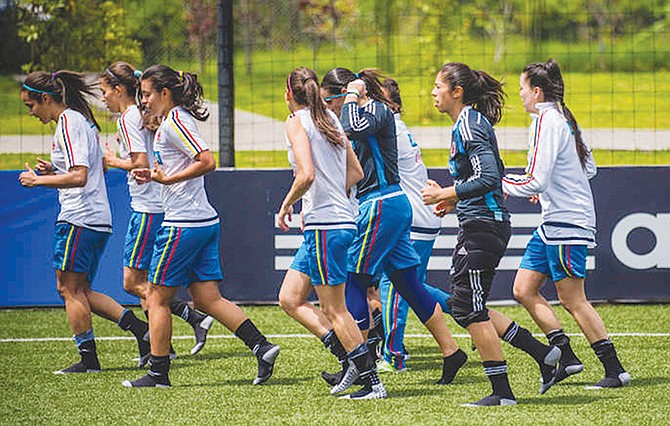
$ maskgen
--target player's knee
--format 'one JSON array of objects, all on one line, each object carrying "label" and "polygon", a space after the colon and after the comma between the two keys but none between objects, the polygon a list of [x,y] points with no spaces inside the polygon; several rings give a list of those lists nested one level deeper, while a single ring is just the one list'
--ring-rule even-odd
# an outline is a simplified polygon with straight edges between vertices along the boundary
[{"label": "player's knee", "polygon": [[527,288],[521,285],[517,285],[516,282],[513,287],[513,295],[516,300],[523,305],[527,304],[534,296],[533,292]]},{"label": "player's knee", "polygon": [[278,300],[280,306],[282,310],[290,316],[295,312],[300,304],[297,299],[297,298],[292,295],[280,292]]},{"label": "player's knee", "polygon": [[458,310],[456,311],[452,309],[452,317],[461,327],[466,328],[474,323],[481,322],[489,321],[488,310],[472,311],[462,311]]}]

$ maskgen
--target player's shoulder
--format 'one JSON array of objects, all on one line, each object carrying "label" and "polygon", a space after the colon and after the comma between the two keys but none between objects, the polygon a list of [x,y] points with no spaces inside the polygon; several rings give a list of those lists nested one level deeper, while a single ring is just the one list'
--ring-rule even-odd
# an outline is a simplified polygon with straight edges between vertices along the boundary
[{"label": "player's shoulder", "polygon": [[465,140],[474,141],[480,138],[484,135],[488,135],[492,130],[492,126],[486,117],[480,112],[472,108],[467,108],[462,113],[457,126],[459,131]]}]

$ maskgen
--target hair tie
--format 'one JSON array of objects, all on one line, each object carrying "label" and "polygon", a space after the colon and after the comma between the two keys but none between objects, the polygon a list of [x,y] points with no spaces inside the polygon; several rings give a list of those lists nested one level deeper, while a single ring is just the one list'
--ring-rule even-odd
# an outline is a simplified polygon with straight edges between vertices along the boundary
[{"label": "hair tie", "polygon": [[141,77],[143,72],[140,70],[134,70],[134,72],[133,73],[136,78],[140,78]]},{"label": "hair tie", "polygon": [[21,86],[24,88],[29,91],[35,92],[36,93],[53,95],[57,95],[57,93],[56,92],[41,90],[42,89],[37,89],[27,85],[25,83]]},{"label": "hair tie", "polygon": [[58,76],[58,72],[56,71],[57,72],[53,72],[52,75],[52,79],[56,79]]},{"label": "hair tie", "polygon": [[360,78],[358,73],[354,73],[355,78],[358,79]]},{"label": "hair tie", "polygon": [[184,71],[180,70],[177,72],[179,80],[183,80],[183,72]]}]

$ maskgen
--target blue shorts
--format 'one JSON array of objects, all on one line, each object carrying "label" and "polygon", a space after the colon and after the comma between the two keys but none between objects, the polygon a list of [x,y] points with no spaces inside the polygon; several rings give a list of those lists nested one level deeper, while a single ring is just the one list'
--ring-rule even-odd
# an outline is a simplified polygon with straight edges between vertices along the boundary
[{"label": "blue shorts", "polygon": [[419,265],[420,261],[410,241],[410,233],[412,217],[411,205],[406,195],[402,193],[388,198],[378,198],[363,202],[359,206],[359,214],[357,220],[358,234],[351,246],[349,253],[348,271],[356,274],[375,275],[382,272],[389,274],[394,271],[408,268]]},{"label": "blue shorts", "polygon": [[347,274],[346,270],[348,250],[357,232],[353,229],[333,229],[331,230],[315,230],[305,231],[303,235],[304,240],[295,256],[290,268],[297,271],[310,276],[312,285],[337,285],[345,283]]},{"label": "blue shorts", "polygon": [[220,224],[201,227],[187,227],[161,226],[158,231],[155,242],[149,272],[149,281],[155,284],[166,286],[187,286],[193,283],[203,281],[218,281],[223,279],[219,255],[219,246]]},{"label": "blue shorts", "polygon": [[91,283],[95,277],[100,259],[111,233],[95,231],[90,229],[81,227],[65,222],[57,222],[55,226],[53,267],[57,270],[83,273],[87,273],[87,280]]},{"label": "blue shorts", "polygon": [[157,232],[163,220],[164,214],[141,213],[133,211],[130,217],[126,234],[123,258],[123,266],[140,270],[148,270],[151,262],[153,248]]},{"label": "blue shorts", "polygon": [[536,230],[533,234],[531,239],[527,245],[519,268],[539,272],[549,277],[556,282],[568,277],[585,278],[586,274],[587,245],[547,245],[541,238]]}]

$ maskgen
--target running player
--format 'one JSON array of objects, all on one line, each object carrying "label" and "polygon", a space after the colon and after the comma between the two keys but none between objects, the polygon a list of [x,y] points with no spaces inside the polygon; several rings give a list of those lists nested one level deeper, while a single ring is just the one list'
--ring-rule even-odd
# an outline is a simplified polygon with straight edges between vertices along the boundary
[{"label": "running player", "polygon": [[605,377],[591,388],[599,389],[620,387],[630,382],[631,376],[622,366],[601,318],[586,298],[584,286],[586,267],[587,249],[595,246],[596,217],[589,180],[596,174],[595,162],[583,139],[575,118],[564,103],[564,84],[559,66],[554,60],[541,63],[533,63],[526,66],[520,76],[520,95],[525,109],[533,119],[530,129],[528,164],[525,175],[506,175],[503,180],[503,191],[511,196],[528,197],[542,206],[542,223],[535,231],[527,246],[514,283],[514,295],[526,308],[551,343],[560,346],[562,354],[557,382],[582,371],[584,367],[573,351],[556,315],[539,290],[548,277],[554,282],[560,302],[574,318],[604,367]]},{"label": "running player", "polygon": [[[444,358],[443,378],[446,383],[451,382],[458,370],[466,361],[465,353],[459,349],[449,331],[439,305],[419,281],[417,270],[420,261],[410,242],[411,207],[399,184],[397,145],[394,117],[381,88],[377,70],[366,69],[356,74],[344,68],[337,68],[328,72],[323,79],[322,90],[328,102],[343,97],[340,119],[343,127],[351,140],[364,172],[364,178],[357,184],[357,196],[359,204],[357,223],[359,233],[349,251],[349,260],[346,290],[347,307],[362,330],[368,330],[370,318],[366,294],[375,276],[384,272],[437,341]],[[340,392],[350,386],[358,374],[356,366],[350,364],[334,389]]]},{"label": "running player", "polygon": [[198,132],[195,119],[205,121],[209,114],[202,105],[203,90],[195,74],[175,71],[164,65],[153,65],[141,75],[142,104],[150,115],[165,117],[155,135],[154,148],[156,157],[153,169],[134,169],[133,176],[141,183],[155,181],[161,184],[161,194],[165,217],[157,234],[149,271],[149,283],[146,295],[149,310],[151,349],[150,369],[147,375],[136,380],[122,382],[125,387],[169,387],[171,383],[168,375],[170,363],[168,354],[172,329],[170,305],[179,287],[186,286],[196,308],[212,316],[233,332],[253,351],[258,361],[258,374],[252,383],[261,384],[270,378],[280,347],[270,343],[238,306],[222,297],[217,284],[222,278],[219,254],[220,223],[217,212],[208,202],[204,184],[204,175],[216,169],[215,161],[207,145]]},{"label": "running player", "polygon": [[103,154],[99,144],[98,125],[84,95],[94,95],[94,88],[86,83],[82,74],[62,70],[51,74],[44,72],[33,72],[27,76],[20,92],[21,100],[29,109],[31,115],[37,117],[45,124],[53,121],[57,122],[51,152],[51,162],[39,159],[36,167],[38,174],[26,164],[26,171],[20,174],[20,183],[27,187],[41,186],[58,189],[61,208],[55,227],[53,266],[56,272],[57,289],[64,301],[67,315],[81,357],[81,361],[55,374],[97,372],[101,370],[97,354],[91,315],[91,311],[116,323],[124,330],[131,331],[137,340],[140,357],[149,352],[149,345],[143,338],[148,329],[147,323],[136,318],[131,310],[125,309],[109,296],[92,290],[91,284],[96,274],[100,258],[112,231],[111,216],[103,174]]},{"label": "running player", "polygon": [[347,197],[348,190],[363,177],[363,171],[335,115],[324,107],[316,74],[308,68],[297,68],[287,78],[286,101],[291,114],[285,126],[289,148],[289,160],[294,171],[294,181],[282,204],[278,215],[280,228],[286,231],[293,212],[293,204],[302,198],[303,206],[301,216],[304,223],[304,241],[297,253],[284,281],[284,286],[301,287],[309,279],[319,299],[323,312],[334,329],[320,335],[325,342],[338,339],[347,356],[361,372],[360,377],[364,385],[364,389],[342,397],[350,399],[386,398],[386,392],[374,369],[367,369],[367,346],[360,331],[346,307],[345,290],[347,251],[356,234],[355,217]]},{"label": "running player", "polygon": [[[152,132],[145,127],[143,117],[136,104],[136,100],[141,72],[133,69],[131,65],[125,62],[114,62],[100,76],[100,85],[104,102],[111,112],[121,114],[117,121],[117,137],[119,141],[120,159],[108,147],[105,153],[106,166],[119,168],[128,171],[128,186],[131,199],[130,204],[132,210],[126,234],[124,253],[124,290],[138,297],[148,319],[145,299],[148,284],[147,280],[149,264],[157,230],[163,219],[163,210],[160,197],[160,185],[152,181],[140,186],[130,173],[132,169],[147,168],[154,162]],[[200,351],[205,345],[207,333],[213,322],[213,318],[202,314],[191,308],[183,301],[174,301],[170,306],[171,312],[187,321],[194,328],[196,343],[191,351],[192,355]],[[145,365],[149,357],[149,352],[139,360],[139,366]]]},{"label": "running player", "polygon": [[485,304],[489,294],[496,267],[504,253],[511,234],[509,214],[503,203],[501,180],[504,169],[499,153],[493,126],[501,119],[504,102],[504,93],[500,83],[484,72],[471,70],[467,65],[459,63],[446,63],[438,73],[432,94],[438,111],[449,115],[453,121],[449,169],[455,184],[442,189],[435,181],[428,181],[429,186],[422,190],[424,203],[435,206],[434,211],[441,216],[456,209],[460,228],[453,257],[452,276],[452,297],[449,301],[452,315],[458,324],[467,329],[483,361],[483,366],[492,386],[492,394],[469,405],[482,406],[515,405],[516,401],[509,384],[506,365],[496,330],[490,318]]}]

